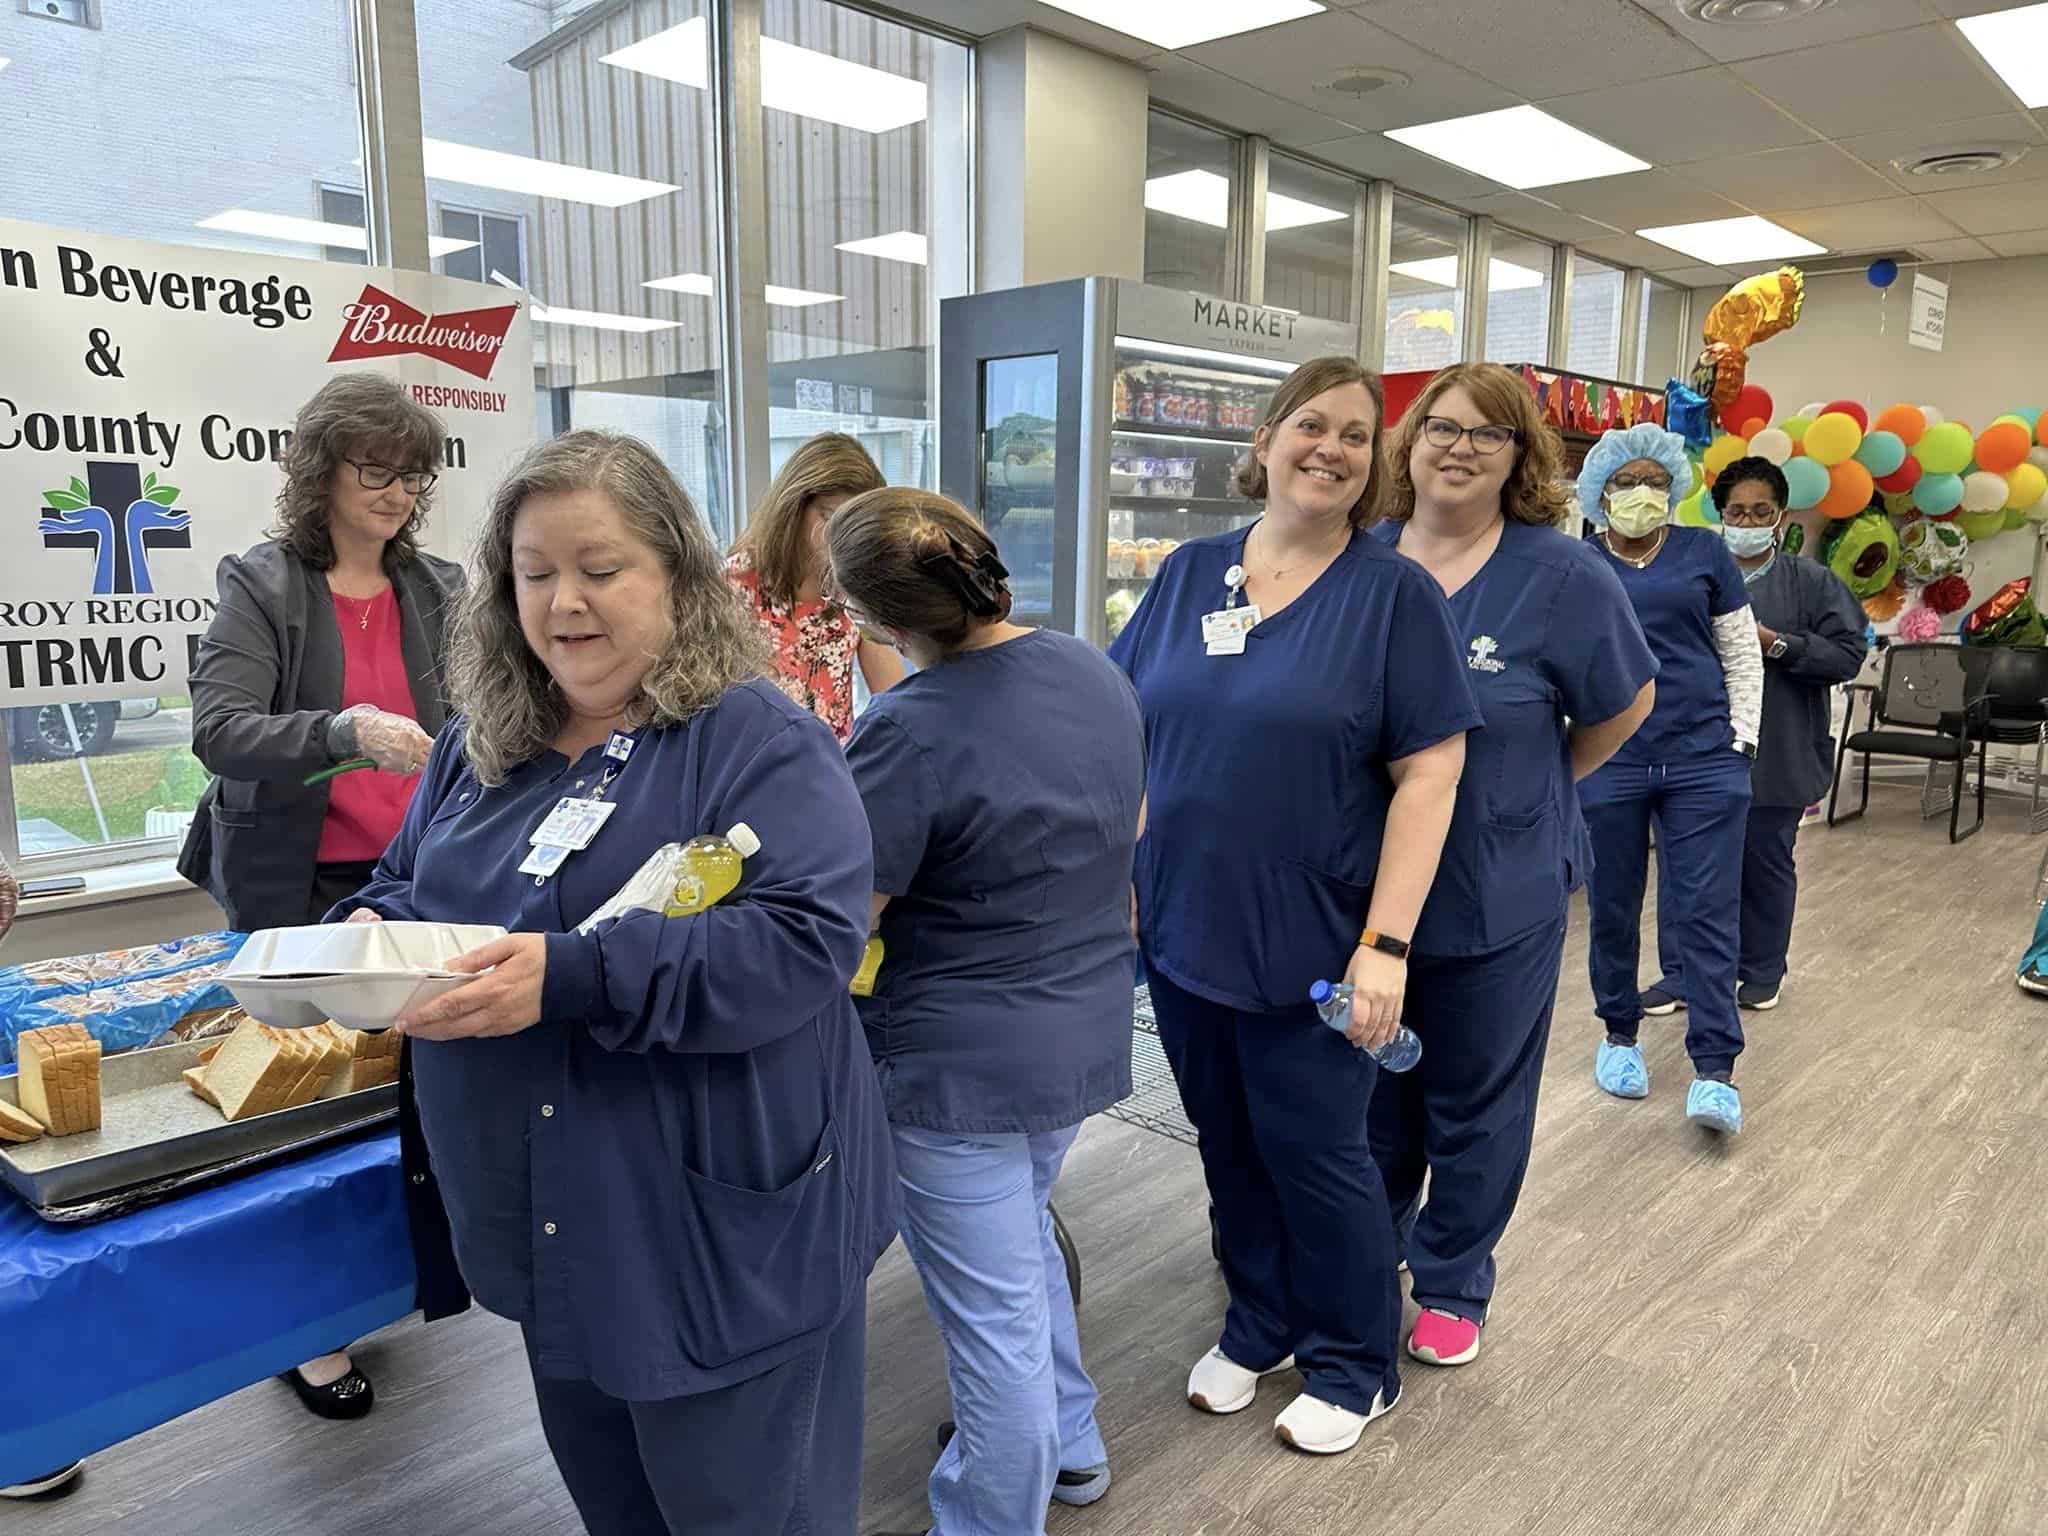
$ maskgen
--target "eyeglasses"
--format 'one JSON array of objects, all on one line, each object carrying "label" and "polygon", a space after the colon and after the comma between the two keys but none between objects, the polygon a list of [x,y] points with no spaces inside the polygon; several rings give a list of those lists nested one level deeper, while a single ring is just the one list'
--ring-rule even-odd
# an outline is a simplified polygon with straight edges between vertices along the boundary
[{"label": "eyeglasses", "polygon": [[1768,526],[1776,524],[1782,516],[1781,508],[1769,503],[1753,504],[1732,503],[1722,510],[1723,521],[1739,526]]},{"label": "eyeglasses", "polygon": [[1449,419],[1434,415],[1424,418],[1423,437],[1430,445],[1441,450],[1452,450],[1462,438],[1469,438],[1475,451],[1486,456],[1497,455],[1517,439],[1519,434],[1514,428],[1496,424],[1485,424],[1469,429]]},{"label": "eyeglasses", "polygon": [[1608,483],[1607,488],[1610,492],[1628,490],[1643,487],[1669,492],[1672,488],[1673,482],[1670,476],[1663,474],[1645,474],[1641,475],[1624,472],[1613,477]]},{"label": "eyeglasses", "polygon": [[346,460],[355,470],[359,486],[371,490],[381,490],[389,487],[396,481],[402,481],[405,491],[416,496],[424,494],[434,486],[438,479],[437,473],[422,471],[408,472],[377,463]]}]

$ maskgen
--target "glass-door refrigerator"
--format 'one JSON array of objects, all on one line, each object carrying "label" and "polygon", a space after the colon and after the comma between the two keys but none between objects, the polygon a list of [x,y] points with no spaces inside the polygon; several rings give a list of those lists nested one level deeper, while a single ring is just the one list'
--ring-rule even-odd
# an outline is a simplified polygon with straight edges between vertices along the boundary
[{"label": "glass-door refrigerator", "polygon": [[1131,615],[1159,564],[1179,543],[1247,524],[1257,513],[1230,485],[1275,385],[1300,362],[1325,354],[1358,355],[1356,326],[1100,276],[946,300],[940,309],[941,489],[983,518],[1010,570],[1016,622],[1052,626],[1105,645]]}]

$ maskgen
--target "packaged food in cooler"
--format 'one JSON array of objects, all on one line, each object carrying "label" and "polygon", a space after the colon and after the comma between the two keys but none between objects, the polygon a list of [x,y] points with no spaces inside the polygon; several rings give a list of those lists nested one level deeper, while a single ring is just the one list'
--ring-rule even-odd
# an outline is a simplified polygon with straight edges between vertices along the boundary
[{"label": "packaged food in cooler", "polygon": [[1105,614],[1109,639],[1114,639],[1134,614],[1139,600],[1139,592],[1126,588],[1109,593],[1106,600]]},{"label": "packaged food in cooler", "polygon": [[1128,419],[1131,405],[1131,392],[1128,374],[1120,369],[1115,375],[1113,381],[1113,414],[1116,419]]},{"label": "packaged food in cooler", "polygon": [[1116,568],[1114,574],[1122,579],[1132,579],[1137,573],[1138,544],[1133,539],[1119,540]]},{"label": "packaged food in cooler", "polygon": [[1156,538],[1147,537],[1138,542],[1134,573],[1136,577],[1148,579],[1156,573],[1160,547],[1160,541]]},{"label": "packaged food in cooler", "polygon": [[1155,380],[1149,372],[1140,372],[1134,393],[1130,419],[1147,424],[1157,422],[1157,401]]}]

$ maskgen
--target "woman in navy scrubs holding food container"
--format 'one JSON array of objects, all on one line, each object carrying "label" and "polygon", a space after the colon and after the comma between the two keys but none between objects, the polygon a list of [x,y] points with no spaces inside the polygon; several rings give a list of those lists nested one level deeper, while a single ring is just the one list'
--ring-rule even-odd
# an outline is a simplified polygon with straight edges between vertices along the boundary
[{"label": "woman in navy scrubs holding food container", "polygon": [[[868,833],[852,778],[830,729],[768,681],[760,627],[732,596],[717,553],[686,495],[649,448],[633,439],[578,431],[534,449],[493,498],[454,640],[453,677],[467,714],[441,733],[400,834],[352,905],[369,917],[497,924],[511,933],[450,963],[484,975],[399,1020],[416,1045],[417,1097],[465,1279],[480,1304],[523,1325],[543,1429],[569,1492],[592,1536],[851,1534],[858,1516],[866,1278],[894,1234],[894,1170],[879,1090],[847,988],[866,942],[872,879]],[[743,823],[754,831],[737,888],[716,905],[684,917],[633,909],[578,930],[658,849]]]},{"label": "woman in navy scrubs holding food container", "polygon": [[[1140,938],[1161,1038],[1199,1139],[1230,1299],[1219,1345],[1193,1366],[1186,1391],[1197,1409],[1228,1414],[1251,1406],[1260,1376],[1297,1367],[1305,1388],[1274,1422],[1280,1440],[1310,1453],[1345,1452],[1397,1399],[1400,1307],[1391,1217],[1367,1139],[1367,1109],[1379,1069],[1367,1049],[1385,1045],[1402,1019],[1407,953],[1450,823],[1468,730],[1481,723],[1447,602],[1427,573],[1366,535],[1380,483],[1380,381],[1350,358],[1306,362],[1276,388],[1237,487],[1265,511],[1252,527],[1181,545],[1110,652],[1135,683],[1149,740],[1148,824],[1137,854],[1135,892]],[[1355,987],[1348,1036],[1327,1028],[1307,997],[1319,978]]]}]

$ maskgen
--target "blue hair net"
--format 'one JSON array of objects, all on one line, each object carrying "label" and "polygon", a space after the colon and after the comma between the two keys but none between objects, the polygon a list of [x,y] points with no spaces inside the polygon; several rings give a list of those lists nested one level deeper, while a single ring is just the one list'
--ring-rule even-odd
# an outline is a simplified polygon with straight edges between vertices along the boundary
[{"label": "blue hair net", "polygon": [[1673,503],[1686,494],[1693,475],[1682,436],[1647,421],[1625,429],[1606,431],[1589,452],[1577,483],[1578,500],[1587,519],[1596,526],[1604,526],[1607,518],[1599,502],[1609,479],[1626,464],[1641,458],[1661,465],[1673,479]]}]

